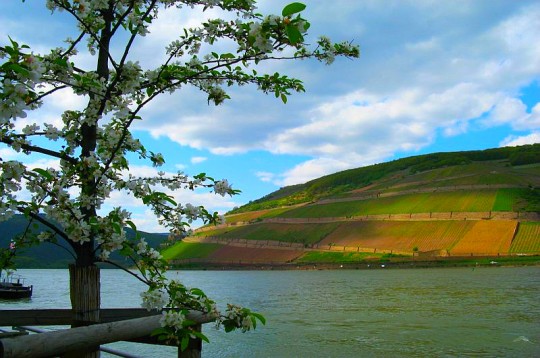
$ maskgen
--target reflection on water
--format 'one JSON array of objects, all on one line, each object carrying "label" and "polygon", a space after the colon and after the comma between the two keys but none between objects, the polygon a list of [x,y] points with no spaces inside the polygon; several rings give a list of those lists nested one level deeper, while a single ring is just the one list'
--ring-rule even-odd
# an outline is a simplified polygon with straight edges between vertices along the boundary
[{"label": "reflection on water", "polygon": [[[221,304],[232,302],[249,307],[265,315],[268,321],[267,325],[253,332],[226,334],[207,325],[203,328],[212,342],[203,346],[203,357],[536,357],[540,356],[540,267],[523,268],[443,269],[315,271],[202,271],[170,272],[171,277],[179,278],[190,287],[199,287]],[[34,287],[34,297],[30,300],[13,303],[0,302],[2,308],[53,308],[69,307],[68,275],[66,270],[19,270]],[[104,307],[138,307],[140,303],[139,292],[145,289],[142,284],[123,272],[115,270],[102,270],[102,303]],[[176,350],[159,347],[119,343],[112,346],[150,357],[176,357]]]}]

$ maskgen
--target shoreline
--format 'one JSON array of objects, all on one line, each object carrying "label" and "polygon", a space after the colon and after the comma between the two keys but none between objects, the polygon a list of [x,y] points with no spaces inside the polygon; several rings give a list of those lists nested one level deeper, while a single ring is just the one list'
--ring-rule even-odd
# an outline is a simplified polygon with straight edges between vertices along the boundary
[{"label": "shoreline", "polygon": [[[335,270],[346,269],[363,270],[386,269],[417,269],[434,268],[457,267],[507,267],[536,266],[540,267],[540,255],[533,256],[493,256],[471,257],[444,257],[429,259],[423,259],[409,260],[401,258],[394,258],[378,260],[366,260],[353,262],[253,262],[240,260],[227,262],[189,262],[182,264],[169,265],[169,270],[213,270],[220,271],[229,270],[233,271],[242,270],[280,270],[284,271],[293,270]],[[49,265],[42,267],[18,265],[15,269],[66,269],[68,266],[60,265]],[[113,266],[101,263],[97,265],[103,270],[118,269]]]},{"label": "shoreline", "polygon": [[517,257],[478,257],[473,259],[460,257],[460,258],[428,260],[402,260],[398,261],[384,260],[379,260],[356,262],[344,262],[326,263],[322,262],[300,263],[252,263],[248,262],[228,263],[189,263],[182,265],[174,265],[169,268],[171,270],[214,270],[218,271],[229,270],[257,270],[261,271],[270,270],[280,270],[284,271],[293,270],[338,270],[342,269],[367,270],[394,269],[415,269],[436,268],[469,267],[473,268],[480,267],[509,267],[536,266],[540,267],[540,256]]}]

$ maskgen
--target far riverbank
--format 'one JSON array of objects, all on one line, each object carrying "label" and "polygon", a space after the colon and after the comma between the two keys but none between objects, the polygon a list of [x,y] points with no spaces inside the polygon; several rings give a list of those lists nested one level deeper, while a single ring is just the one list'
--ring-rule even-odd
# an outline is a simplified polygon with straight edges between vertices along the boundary
[{"label": "far riverbank", "polygon": [[380,260],[366,260],[358,262],[291,262],[287,263],[267,262],[232,261],[228,262],[217,262],[187,261],[182,264],[171,265],[170,269],[178,270],[328,270],[351,269],[365,270],[386,269],[405,269],[426,268],[477,267],[501,267],[540,266],[540,256],[513,256],[509,257],[497,256],[491,257],[443,257],[430,260],[405,260],[402,258],[395,258]]}]

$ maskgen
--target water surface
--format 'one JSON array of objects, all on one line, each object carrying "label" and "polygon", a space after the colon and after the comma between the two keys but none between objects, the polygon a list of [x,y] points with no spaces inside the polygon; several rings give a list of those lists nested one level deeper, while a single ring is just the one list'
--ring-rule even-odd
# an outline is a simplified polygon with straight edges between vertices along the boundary
[{"label": "water surface", "polygon": [[[265,315],[268,323],[251,333],[226,333],[214,329],[212,323],[203,327],[212,342],[203,346],[203,357],[540,357],[540,267],[502,268],[478,268],[308,271],[171,271],[171,277],[179,278],[190,287],[199,287],[223,306],[228,302],[246,306]],[[33,299],[14,303],[0,300],[0,308],[69,308],[68,270],[19,270],[34,287]],[[119,270],[102,270],[102,307],[140,307],[139,294],[145,287],[129,275]],[[173,357],[177,354],[174,348],[118,343],[111,346],[147,357]]]}]

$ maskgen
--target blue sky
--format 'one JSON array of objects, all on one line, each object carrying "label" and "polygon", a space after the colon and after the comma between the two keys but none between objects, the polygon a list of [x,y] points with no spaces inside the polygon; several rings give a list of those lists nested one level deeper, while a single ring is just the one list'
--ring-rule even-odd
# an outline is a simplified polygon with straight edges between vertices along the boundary
[{"label": "blue sky", "polygon": [[[314,61],[282,62],[265,65],[267,71],[284,73],[303,79],[307,92],[291,96],[287,104],[258,92],[253,87],[235,88],[230,91],[231,99],[221,106],[208,106],[205,96],[187,88],[171,96],[162,97],[147,109],[135,132],[149,150],[165,154],[167,171],[183,170],[190,175],[204,172],[216,178],[226,178],[243,192],[239,196],[224,198],[202,192],[177,194],[180,201],[203,205],[222,213],[288,185],[299,183],[338,171],[420,154],[444,151],[474,150],[540,142],[540,3],[536,0],[458,0],[443,2],[417,0],[401,1],[305,0],[307,8],[303,15],[311,22],[308,42],[323,34],[335,41],[352,40],[362,48],[360,60],[338,59],[331,67]],[[0,42],[6,43],[8,35],[31,46],[38,54],[61,44],[66,35],[73,31],[72,23],[66,15],[50,15],[40,0],[5,0],[0,3]],[[172,10],[164,13],[151,29],[151,34],[137,44],[132,58],[149,67],[157,65],[167,44],[179,33],[182,25],[193,26],[205,17],[217,15],[212,11],[206,14]],[[60,109],[79,107],[85,102],[71,94],[54,99],[28,120],[54,119]],[[152,231],[161,230],[135,202],[117,195],[112,201],[133,206],[135,220],[141,229]],[[279,13],[288,1],[259,1],[260,13]],[[138,172],[151,171],[147,164],[134,163]],[[0,156],[7,159],[15,155],[0,147]],[[91,57],[80,55],[80,61],[91,63]]]}]

